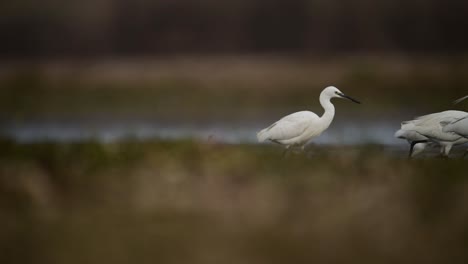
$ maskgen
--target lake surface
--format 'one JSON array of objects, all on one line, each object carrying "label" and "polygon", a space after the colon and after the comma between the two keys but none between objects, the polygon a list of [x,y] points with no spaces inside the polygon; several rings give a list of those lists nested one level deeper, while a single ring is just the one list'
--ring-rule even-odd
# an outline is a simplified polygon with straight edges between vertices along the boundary
[{"label": "lake surface", "polygon": [[[10,121],[2,122],[0,126],[0,134],[5,137],[11,138],[19,142],[31,142],[52,141],[69,142],[84,141],[92,139],[104,142],[110,142],[130,138],[142,140],[149,139],[168,139],[172,140],[183,139],[189,139],[206,140],[211,137],[216,141],[235,144],[256,142],[256,132],[270,124],[272,120],[264,120],[244,122],[170,122],[151,119],[127,119],[78,118],[76,119],[51,119],[20,121]],[[393,135],[400,125],[400,121],[387,119],[381,120],[348,120],[335,120],[328,130],[313,141],[318,144],[327,144],[348,145],[372,143],[386,145],[403,145],[407,143],[402,140],[396,139]]]}]

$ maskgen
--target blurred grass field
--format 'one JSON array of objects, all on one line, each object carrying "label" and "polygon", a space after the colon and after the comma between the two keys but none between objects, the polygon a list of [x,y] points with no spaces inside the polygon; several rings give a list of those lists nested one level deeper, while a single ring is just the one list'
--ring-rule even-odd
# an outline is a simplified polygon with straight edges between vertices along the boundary
[{"label": "blurred grass field", "polygon": [[313,147],[309,156],[293,155],[286,159],[281,158],[281,148],[270,145],[228,145],[194,141],[142,141],[130,140],[106,144],[97,142],[20,144],[2,139],[0,146],[0,263],[288,263],[468,263],[468,182],[465,160],[420,159],[412,160],[390,154],[378,145],[344,147]]},{"label": "blurred grass field", "polygon": [[341,115],[379,116],[383,114],[393,116],[401,112],[423,113],[429,111],[439,111],[450,108],[453,100],[467,94],[468,78],[465,73],[468,69],[468,61],[465,57],[419,58],[358,56],[338,59],[271,57],[198,57],[163,59],[129,59],[101,61],[56,61],[7,64],[0,66],[0,117],[8,120],[59,117],[67,118],[100,114],[110,116],[149,116],[161,119],[179,120],[217,120],[224,119],[257,120],[261,118],[277,116],[288,112],[306,109],[321,111],[317,99],[321,90],[328,85],[335,85],[347,93],[361,100],[366,105],[364,110],[348,104],[340,104]]}]

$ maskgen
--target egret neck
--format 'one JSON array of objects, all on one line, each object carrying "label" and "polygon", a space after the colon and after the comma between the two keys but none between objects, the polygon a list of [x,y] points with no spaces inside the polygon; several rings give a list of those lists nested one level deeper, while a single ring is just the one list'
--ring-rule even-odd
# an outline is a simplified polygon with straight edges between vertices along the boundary
[{"label": "egret neck", "polygon": [[322,106],[324,110],[324,112],[320,119],[321,119],[322,123],[325,128],[328,128],[332,121],[334,117],[335,113],[335,108],[333,104],[331,102],[331,97],[323,92],[322,92],[319,98],[320,103]]}]

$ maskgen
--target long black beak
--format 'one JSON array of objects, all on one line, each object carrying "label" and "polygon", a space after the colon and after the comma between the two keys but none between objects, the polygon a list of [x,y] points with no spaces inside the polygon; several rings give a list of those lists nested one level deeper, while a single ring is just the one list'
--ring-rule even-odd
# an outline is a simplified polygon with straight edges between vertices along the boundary
[{"label": "long black beak", "polygon": [[357,100],[353,98],[342,93],[339,93],[340,96],[344,98],[348,99],[353,102],[359,104],[360,104],[362,103]]},{"label": "long black beak", "polygon": [[464,97],[458,99],[453,102],[453,104],[457,104],[463,101],[468,98],[468,96],[464,96]]}]

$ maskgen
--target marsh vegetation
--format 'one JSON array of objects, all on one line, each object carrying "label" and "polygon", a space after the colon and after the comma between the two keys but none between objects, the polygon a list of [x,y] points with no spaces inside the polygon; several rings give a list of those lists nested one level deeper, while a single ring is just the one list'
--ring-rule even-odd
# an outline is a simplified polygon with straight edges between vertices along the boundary
[{"label": "marsh vegetation", "polygon": [[218,144],[211,142],[181,141],[141,141],[131,140],[107,144],[95,142],[19,144],[3,139],[0,143],[0,242],[2,246],[1,263],[36,263],[127,263],[135,261],[142,263],[291,263],[466,263],[468,240],[468,179],[466,175],[466,161],[430,159],[408,160],[387,153],[378,145],[343,147],[315,147],[312,158],[301,155],[292,155],[286,159],[281,159],[281,150],[272,146]]}]

